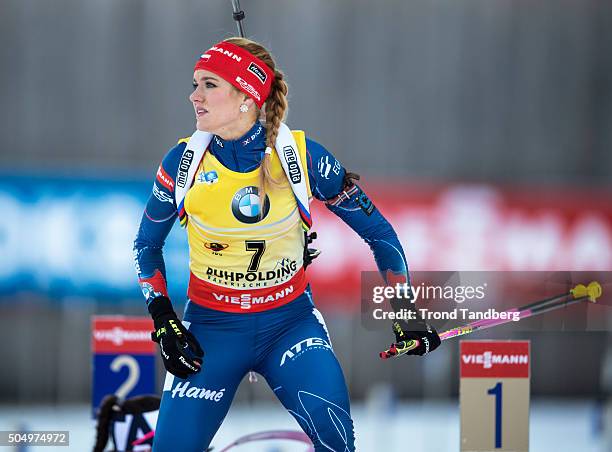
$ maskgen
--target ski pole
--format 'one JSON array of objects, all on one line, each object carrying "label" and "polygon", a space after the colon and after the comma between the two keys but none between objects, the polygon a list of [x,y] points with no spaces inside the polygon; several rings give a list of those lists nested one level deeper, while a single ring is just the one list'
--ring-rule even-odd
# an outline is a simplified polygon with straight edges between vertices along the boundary
[{"label": "ski pole", "polygon": [[237,27],[239,36],[244,38],[245,36],[242,21],[245,17],[245,12],[240,9],[240,5],[239,0],[232,0],[233,14],[233,18],[236,22]]},{"label": "ski pole", "polygon": [[[518,313],[520,320],[578,303],[587,300],[594,302],[601,296],[602,292],[601,286],[598,282],[594,281],[585,286],[580,283],[567,293],[555,296],[520,307],[505,311],[506,314],[510,314]],[[443,332],[439,335],[441,340],[446,340],[456,337],[472,333],[479,330],[486,329],[508,323],[512,321],[512,316],[508,315],[507,318],[479,320],[466,325],[454,328]],[[564,299],[571,296],[571,299]]]}]

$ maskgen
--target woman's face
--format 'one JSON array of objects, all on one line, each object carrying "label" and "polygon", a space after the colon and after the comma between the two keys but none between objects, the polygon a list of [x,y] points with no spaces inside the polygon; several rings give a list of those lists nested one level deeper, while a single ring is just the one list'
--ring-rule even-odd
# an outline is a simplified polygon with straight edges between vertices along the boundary
[{"label": "woman's face", "polygon": [[252,100],[236,89],[229,83],[212,72],[204,70],[195,70],[194,75],[194,90],[189,97],[196,115],[196,126],[197,130],[209,132],[225,138],[231,139],[237,130],[242,131],[245,113],[240,112],[240,105],[244,103],[252,110],[254,104]]}]

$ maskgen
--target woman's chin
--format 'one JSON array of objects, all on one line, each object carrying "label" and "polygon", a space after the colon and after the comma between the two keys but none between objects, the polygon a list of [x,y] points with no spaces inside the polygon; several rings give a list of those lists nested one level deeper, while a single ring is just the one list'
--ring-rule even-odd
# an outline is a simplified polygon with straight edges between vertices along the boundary
[{"label": "woman's chin", "polygon": [[202,121],[196,121],[196,130],[205,132],[209,132],[210,130],[210,128],[205,125]]}]

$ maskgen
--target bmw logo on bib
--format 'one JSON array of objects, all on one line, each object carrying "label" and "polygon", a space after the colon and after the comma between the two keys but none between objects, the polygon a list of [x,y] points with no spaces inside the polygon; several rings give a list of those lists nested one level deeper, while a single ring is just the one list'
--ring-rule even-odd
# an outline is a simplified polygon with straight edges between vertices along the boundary
[{"label": "bmw logo on bib", "polygon": [[[255,223],[260,221],[261,202],[258,192],[258,188],[254,186],[249,186],[241,189],[232,197],[232,211],[235,217],[240,221],[244,223]],[[270,208],[270,204],[268,196],[266,196],[263,208],[263,214],[261,218],[262,219],[266,217]]]}]

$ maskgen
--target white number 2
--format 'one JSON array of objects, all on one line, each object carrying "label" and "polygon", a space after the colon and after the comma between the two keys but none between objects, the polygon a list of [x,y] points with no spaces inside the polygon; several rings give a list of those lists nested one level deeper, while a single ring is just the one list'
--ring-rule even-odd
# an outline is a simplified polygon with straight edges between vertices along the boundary
[{"label": "white number 2", "polygon": [[111,362],[110,367],[112,371],[116,373],[120,371],[124,366],[128,366],[128,375],[126,379],[119,387],[115,393],[119,399],[125,399],[126,395],[130,393],[132,389],[136,386],[140,376],[140,370],[139,365],[135,358],[129,355],[119,355]]}]

